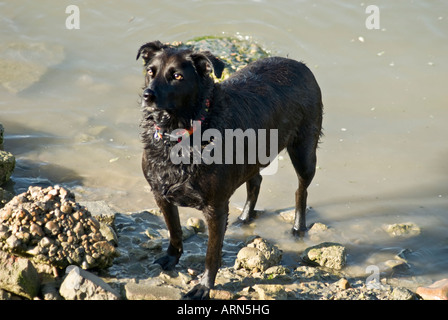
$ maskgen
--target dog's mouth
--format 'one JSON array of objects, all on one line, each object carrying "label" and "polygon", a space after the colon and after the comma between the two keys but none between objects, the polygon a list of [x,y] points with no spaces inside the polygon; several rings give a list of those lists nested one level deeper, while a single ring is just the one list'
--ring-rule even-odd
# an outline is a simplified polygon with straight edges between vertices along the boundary
[{"label": "dog's mouth", "polygon": [[157,107],[149,107],[148,109],[149,113],[147,119],[153,122],[156,129],[163,134],[165,133],[169,133],[177,129],[184,129],[189,127],[189,121],[178,116],[169,111],[156,108]]},{"label": "dog's mouth", "polygon": [[155,108],[151,108],[150,111],[151,111],[149,115],[148,114],[148,119],[153,121],[155,125],[156,126],[160,128],[165,128],[168,130],[172,125],[173,116],[168,111]]}]

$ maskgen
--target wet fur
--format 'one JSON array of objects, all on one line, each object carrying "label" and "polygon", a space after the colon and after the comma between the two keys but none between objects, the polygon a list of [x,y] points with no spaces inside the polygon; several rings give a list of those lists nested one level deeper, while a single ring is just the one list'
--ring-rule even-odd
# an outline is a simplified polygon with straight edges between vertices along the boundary
[{"label": "wet fur", "polygon": [[[142,56],[145,68],[158,69],[155,77],[146,76],[142,102],[143,117],[141,124],[144,148],[142,166],[144,174],[153,191],[157,203],[163,213],[170,235],[170,243],[165,256],[156,261],[165,269],[173,269],[182,254],[182,233],[177,206],[187,206],[202,210],[208,226],[209,238],[204,274],[200,283],[188,293],[187,297],[199,299],[207,298],[212,287],[220,264],[222,245],[227,224],[229,199],[238,187],[246,183],[248,195],[240,220],[246,223],[255,217],[254,209],[261,183],[260,164],[173,164],[169,157],[173,144],[155,137],[156,128],[168,133],[179,128],[188,128],[203,110],[207,100],[211,103],[201,130],[211,128],[219,130],[224,138],[224,129],[278,129],[278,152],[286,147],[300,181],[296,194],[296,217],[293,230],[296,235],[306,231],[305,217],[307,188],[314,176],[316,163],[316,148],[321,134],[322,106],[320,89],[312,73],[303,63],[284,58],[274,57],[256,61],[221,83],[214,83],[209,74],[212,70],[219,78],[225,64],[208,52],[195,52],[188,50],[179,50],[155,41],[143,45],[138,52],[137,59]],[[178,69],[189,76],[178,82],[170,78],[170,72]]]}]

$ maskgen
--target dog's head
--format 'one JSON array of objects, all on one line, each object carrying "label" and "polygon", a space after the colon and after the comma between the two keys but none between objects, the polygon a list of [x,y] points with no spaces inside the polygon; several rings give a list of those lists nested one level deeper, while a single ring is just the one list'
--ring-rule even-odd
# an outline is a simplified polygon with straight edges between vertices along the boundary
[{"label": "dog's head", "polygon": [[209,52],[196,52],[189,50],[182,50],[163,44],[159,41],[145,43],[138,51],[137,60],[141,56],[144,62],[145,82],[142,97],[142,107],[152,113],[152,120],[159,126],[167,129],[186,128],[202,107],[213,86],[213,81],[209,74],[213,71],[220,79],[225,64]]}]

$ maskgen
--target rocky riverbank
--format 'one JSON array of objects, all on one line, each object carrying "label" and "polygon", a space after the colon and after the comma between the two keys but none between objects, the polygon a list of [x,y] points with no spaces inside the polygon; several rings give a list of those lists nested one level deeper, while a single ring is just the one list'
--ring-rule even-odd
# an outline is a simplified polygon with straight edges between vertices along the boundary
[{"label": "rocky riverbank", "polygon": [[[40,197],[29,200],[31,193],[43,195],[64,193],[64,188],[55,186],[46,188],[30,187],[27,193],[14,197],[0,212],[0,221],[2,228],[0,258],[0,298],[5,299],[79,300],[178,300],[197,283],[203,268],[208,237],[203,221],[191,218],[183,229],[185,249],[179,264],[174,271],[163,271],[154,261],[166,248],[168,241],[168,232],[157,209],[133,213],[114,213],[104,201],[77,203],[73,195],[70,196],[72,211],[66,210],[64,219],[57,219],[55,209],[45,215],[48,220],[38,231],[31,231],[33,223],[39,226],[39,220],[27,220],[11,207],[19,207],[19,199],[27,198],[30,202],[46,206]],[[211,293],[211,299],[230,300],[308,300],[312,299],[337,300],[403,300],[422,299],[419,295],[405,288],[388,285],[386,281],[366,283],[366,278],[358,279],[345,276],[341,271],[345,264],[346,250],[342,245],[328,242],[309,248],[301,253],[303,263],[296,265],[282,264],[282,251],[273,244],[257,236],[252,236],[244,241],[226,238],[223,251],[223,265],[218,274],[215,288]],[[71,241],[72,246],[64,245],[72,234],[74,238],[78,224],[62,226],[56,231],[46,225],[51,222],[74,220],[81,211],[85,217],[83,238]],[[108,250],[95,251],[95,243],[106,242]],[[31,232],[28,240],[15,234]],[[41,254],[38,260],[27,245],[40,249],[30,249]],[[99,261],[108,261],[109,263],[96,264],[91,262],[94,256]],[[29,213],[29,208],[22,203],[20,211]],[[40,246],[43,238],[49,242],[49,246]],[[74,252],[78,254],[75,259],[71,256]],[[21,221],[18,228],[16,221]],[[15,241],[10,240],[15,235]],[[50,259],[56,256],[60,259]]]}]

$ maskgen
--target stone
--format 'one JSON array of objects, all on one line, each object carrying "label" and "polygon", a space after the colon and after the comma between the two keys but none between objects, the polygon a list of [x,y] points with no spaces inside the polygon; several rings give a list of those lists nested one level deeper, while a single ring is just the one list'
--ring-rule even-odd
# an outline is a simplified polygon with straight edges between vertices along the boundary
[{"label": "stone", "polygon": [[63,300],[63,299],[59,293],[59,286],[60,284],[56,281],[50,281],[52,282],[47,282],[42,284],[41,289],[41,294],[44,300]]},{"label": "stone", "polygon": [[197,233],[196,232],[192,227],[182,226],[182,240],[184,241],[188,239]]},{"label": "stone", "polygon": [[325,242],[318,245],[307,248],[302,254],[301,257],[304,262],[312,264],[337,270],[341,270],[345,266],[346,262],[346,251],[345,247],[337,243]]},{"label": "stone", "polygon": [[416,291],[416,293],[420,296],[425,300],[448,300],[448,279],[442,279],[428,286],[424,287],[418,287]]},{"label": "stone", "polygon": [[0,188],[0,208],[1,208],[13,198],[15,196],[12,193],[2,188]]},{"label": "stone", "polygon": [[388,225],[383,226],[383,228],[390,236],[395,237],[411,237],[419,235],[421,232],[421,230],[419,226],[412,222],[408,222],[406,223],[399,223]]},{"label": "stone", "polygon": [[269,53],[256,43],[247,39],[240,39],[232,37],[221,37],[207,36],[192,39],[184,43],[182,42],[173,43],[172,45],[181,49],[192,49],[200,51],[208,51],[212,52],[223,61],[226,65],[222,73],[222,78],[216,79],[213,74],[212,76],[217,82],[222,81],[226,79],[234,72],[243,68],[248,64],[261,58],[268,57]]},{"label": "stone", "polygon": [[115,249],[118,243],[118,238],[111,227],[98,221],[87,209],[76,202],[74,194],[69,190],[59,186],[51,186],[46,188],[29,186],[28,191],[15,197],[0,210],[0,249],[30,258],[35,262],[46,263],[55,267],[64,268],[71,264],[76,264],[84,268],[106,268],[111,266],[118,253]]},{"label": "stone", "polygon": [[31,262],[27,259],[11,255],[3,251],[0,251],[0,288],[7,291],[26,298],[32,299],[38,295],[40,286],[40,279],[37,271]]},{"label": "stone", "polygon": [[392,290],[391,296],[393,300],[415,300],[416,298],[415,294],[411,291],[409,289],[401,287],[397,287]]},{"label": "stone", "polygon": [[78,203],[81,204],[79,205],[86,207],[93,217],[101,223],[104,223],[112,227],[114,224],[116,214],[105,201],[82,201]]},{"label": "stone", "polygon": [[189,218],[187,221],[186,225],[187,227],[191,227],[196,233],[203,232],[205,232],[206,228],[206,226],[204,220],[197,218]]},{"label": "stone", "polygon": [[275,284],[258,284],[253,286],[253,289],[257,292],[259,296],[259,300],[284,300],[287,298],[287,294],[285,290],[283,285]]},{"label": "stone", "polygon": [[217,300],[232,300],[235,298],[235,294],[230,291],[225,290],[211,289],[210,292],[210,299]]},{"label": "stone", "polygon": [[7,182],[10,178],[14,170],[15,166],[15,157],[10,153],[9,152],[0,150],[0,185],[2,185]]},{"label": "stone", "polygon": [[328,230],[328,226],[322,223],[319,222],[315,222],[310,228],[308,232],[309,233],[317,233]]},{"label": "stone", "polygon": [[126,298],[129,300],[180,300],[182,297],[182,293],[180,289],[173,287],[165,285],[163,281],[159,279],[150,279],[148,280],[140,281],[137,283],[130,282],[125,285]]},{"label": "stone", "polygon": [[257,237],[250,242],[238,252],[234,267],[236,269],[244,269],[249,270],[254,273],[260,271],[264,271],[273,266],[278,265],[282,257],[282,251],[262,238]]},{"label": "stone", "polygon": [[350,284],[348,280],[344,278],[340,278],[342,279],[338,280],[336,284],[337,284],[338,288],[342,289],[343,290],[349,289],[351,287]]},{"label": "stone", "polygon": [[59,292],[62,297],[66,300],[120,300],[121,298],[118,292],[117,292],[108,284],[98,277],[91,273],[76,266],[70,266],[66,268],[68,273],[61,285]]},{"label": "stone", "polygon": [[99,231],[104,238],[113,245],[116,246],[118,246],[118,237],[116,233],[112,227],[105,223],[101,222],[100,223],[100,227]]}]

